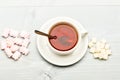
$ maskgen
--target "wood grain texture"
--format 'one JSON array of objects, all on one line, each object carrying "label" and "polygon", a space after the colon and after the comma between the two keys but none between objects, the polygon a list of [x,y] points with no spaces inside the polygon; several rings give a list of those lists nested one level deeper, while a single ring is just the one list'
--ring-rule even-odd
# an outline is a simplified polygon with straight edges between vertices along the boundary
[{"label": "wood grain texture", "polygon": [[[80,6],[76,7],[72,6],[66,7],[19,7],[0,7],[0,34],[1,34],[4,28],[7,27],[12,28],[18,30],[18,31],[23,30],[29,31],[32,35],[31,36],[31,41],[32,41],[29,48],[31,53],[27,56],[23,57],[18,61],[13,61],[7,58],[4,53],[0,50],[0,80],[6,80],[10,79],[15,80],[62,80],[114,80],[119,80],[120,78],[120,6],[92,6],[88,5],[90,6]],[[34,29],[39,29],[41,25],[42,25],[48,20],[58,16],[67,16],[77,20],[88,30],[89,34],[89,40],[93,37],[97,37],[99,39],[105,38],[110,44],[111,46],[112,54],[107,61],[102,61],[94,59],[92,55],[87,51],[87,52],[84,58],[76,64],[72,66],[66,67],[57,67],[50,64],[45,61],[40,55],[36,47],[36,36],[34,33]],[[1,41],[4,38],[0,38]]]}]

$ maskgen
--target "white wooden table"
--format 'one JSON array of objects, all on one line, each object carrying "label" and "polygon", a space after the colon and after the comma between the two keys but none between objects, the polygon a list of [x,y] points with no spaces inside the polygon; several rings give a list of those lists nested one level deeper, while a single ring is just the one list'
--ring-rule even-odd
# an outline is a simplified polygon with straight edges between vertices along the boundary
[{"label": "white wooden table", "polygon": [[[36,1],[31,0],[27,0],[13,1],[15,0],[8,1],[4,0],[6,1],[0,1],[0,34],[1,34],[4,28],[7,27],[12,28],[18,30],[25,30],[30,32],[31,34],[31,43],[29,47],[31,53],[27,56],[23,56],[19,61],[15,61],[8,59],[2,51],[0,51],[0,80],[9,80],[7,79],[14,80],[64,80],[114,80],[119,80],[120,78],[120,1],[118,0],[100,0],[102,1],[96,0],[98,1],[92,0],[87,0],[83,1],[75,0],[67,1],[69,0],[50,0],[52,1],[46,0],[39,0],[41,1],[35,0]],[[67,16],[77,20],[88,30],[89,34],[89,39],[95,36],[99,39],[104,38],[111,44],[112,54],[107,61],[102,61],[94,59],[92,55],[87,51],[87,52],[84,58],[76,64],[72,66],[66,67],[57,67],[50,64],[45,61],[40,55],[36,47],[36,36],[34,33],[34,29],[39,29],[41,25],[42,25],[48,20],[58,16]],[[3,39],[1,38],[0,38],[1,41]]]}]

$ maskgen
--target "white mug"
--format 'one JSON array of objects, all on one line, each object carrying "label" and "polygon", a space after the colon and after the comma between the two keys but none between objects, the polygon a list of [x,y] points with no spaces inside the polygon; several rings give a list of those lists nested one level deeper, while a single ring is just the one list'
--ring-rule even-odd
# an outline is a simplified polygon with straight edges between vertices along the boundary
[{"label": "white mug", "polygon": [[88,33],[87,32],[79,22],[71,18],[67,17],[59,17],[51,19],[48,23],[49,23],[48,27],[49,26],[47,30],[48,32],[46,33],[50,33],[49,32],[51,28],[52,26],[53,28],[53,24],[54,25],[61,22],[65,22],[69,24],[73,25],[73,27],[77,30],[78,36],[78,41],[75,46],[71,49],[66,51],[61,51],[56,49],[50,44],[49,40],[47,40],[47,44],[50,50],[54,53],[60,55],[68,55],[73,53],[73,51],[75,51],[78,46],[78,44],[80,44],[81,39],[85,37],[84,36]]}]

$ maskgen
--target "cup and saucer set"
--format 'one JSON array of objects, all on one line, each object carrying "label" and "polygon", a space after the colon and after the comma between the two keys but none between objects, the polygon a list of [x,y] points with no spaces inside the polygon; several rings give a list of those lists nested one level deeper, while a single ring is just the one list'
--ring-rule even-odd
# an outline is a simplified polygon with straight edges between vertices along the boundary
[{"label": "cup and saucer set", "polygon": [[47,37],[38,35],[37,38],[37,47],[40,54],[45,60],[52,64],[59,66],[68,66],[74,64],[83,58],[85,54],[88,47],[88,33],[82,25],[77,21],[71,18],[67,17],[58,17],[54,18],[48,21],[44,24],[41,26],[39,30],[44,32],[46,33],[50,33],[48,34],[53,35],[57,37],[56,39],[50,39]]}]

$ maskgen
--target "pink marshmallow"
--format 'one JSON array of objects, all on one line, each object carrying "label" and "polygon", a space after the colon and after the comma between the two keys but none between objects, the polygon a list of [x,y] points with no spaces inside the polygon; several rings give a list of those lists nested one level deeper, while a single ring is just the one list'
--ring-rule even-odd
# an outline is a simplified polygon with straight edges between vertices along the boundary
[{"label": "pink marshmallow", "polygon": [[28,55],[29,51],[26,47],[20,47],[19,51],[24,55]]},{"label": "pink marshmallow", "polygon": [[30,42],[30,40],[28,39],[24,39],[22,45],[24,47],[28,47],[28,46]]},{"label": "pink marshmallow", "polygon": [[4,50],[5,54],[10,58],[15,59],[13,60],[18,60],[20,58],[22,54],[24,55],[28,55],[29,53],[29,49],[27,48],[30,42],[30,38],[29,40],[30,36],[31,35],[27,32],[23,31],[19,34],[20,33],[12,29],[5,29],[2,35],[5,39],[6,40],[1,41],[1,49]]},{"label": "pink marshmallow", "polygon": [[21,46],[22,44],[22,39],[18,38],[15,38],[14,41],[14,43]]},{"label": "pink marshmallow", "polygon": [[25,38],[29,39],[30,38],[30,34],[27,32],[23,31],[20,33],[20,37],[21,37],[25,39]]},{"label": "pink marshmallow", "polygon": [[9,48],[5,48],[5,52],[8,57],[11,57],[13,54]]},{"label": "pink marshmallow", "polygon": [[6,38],[9,36],[10,31],[11,30],[7,28],[5,29],[4,30],[2,35],[5,39]]},{"label": "pink marshmallow", "polygon": [[21,56],[21,53],[17,51],[12,55],[12,57],[14,60],[18,60]]},{"label": "pink marshmallow", "polygon": [[7,38],[6,41],[7,47],[10,48],[13,44],[14,46],[14,43],[12,39],[13,38]]},{"label": "pink marshmallow", "polygon": [[19,46],[15,45],[11,46],[10,50],[14,53],[15,52],[19,49]]},{"label": "pink marshmallow", "polygon": [[18,31],[11,29],[10,30],[10,36],[13,37],[18,37],[18,33],[19,35]]},{"label": "pink marshmallow", "polygon": [[1,41],[1,48],[3,51],[6,47],[7,49],[7,45],[5,40]]}]

